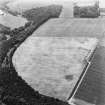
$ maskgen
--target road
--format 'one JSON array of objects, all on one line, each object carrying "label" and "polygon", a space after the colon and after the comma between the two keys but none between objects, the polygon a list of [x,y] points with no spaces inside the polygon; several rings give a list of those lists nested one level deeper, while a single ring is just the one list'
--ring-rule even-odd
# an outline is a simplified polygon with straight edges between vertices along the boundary
[{"label": "road", "polygon": [[92,61],[92,63],[81,85],[80,86],[80,87],[75,97],[86,101],[90,103],[94,103],[96,105],[105,105],[105,90],[104,92],[105,88],[105,36],[104,36],[105,34],[103,29],[103,35],[99,34],[101,35],[99,36],[95,36],[99,38],[100,37],[100,39],[99,46],[98,46],[94,55],[94,57]]}]

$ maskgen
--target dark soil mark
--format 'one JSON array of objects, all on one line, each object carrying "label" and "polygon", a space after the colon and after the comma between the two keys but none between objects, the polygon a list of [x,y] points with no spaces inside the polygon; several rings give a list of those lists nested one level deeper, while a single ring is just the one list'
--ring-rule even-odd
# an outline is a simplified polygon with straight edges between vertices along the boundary
[{"label": "dark soil mark", "polygon": [[69,81],[73,80],[73,75],[66,75],[65,78],[68,82]]}]

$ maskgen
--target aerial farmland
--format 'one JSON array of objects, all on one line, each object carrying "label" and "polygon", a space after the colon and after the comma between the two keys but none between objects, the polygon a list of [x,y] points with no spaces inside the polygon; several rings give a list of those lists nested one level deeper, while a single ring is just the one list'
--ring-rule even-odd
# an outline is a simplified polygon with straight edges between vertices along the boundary
[{"label": "aerial farmland", "polygon": [[105,83],[104,85],[105,77],[105,18],[103,14],[105,9],[103,3],[105,1],[95,0],[86,0],[84,3],[84,0],[75,0],[75,2],[72,0],[17,0],[0,0],[0,104],[3,105],[105,105]]}]

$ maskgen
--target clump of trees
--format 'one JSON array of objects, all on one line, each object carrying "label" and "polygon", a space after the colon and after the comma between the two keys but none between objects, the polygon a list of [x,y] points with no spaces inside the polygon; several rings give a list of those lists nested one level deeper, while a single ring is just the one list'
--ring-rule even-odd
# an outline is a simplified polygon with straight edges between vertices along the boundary
[{"label": "clump of trees", "polygon": [[11,29],[10,28],[10,27],[5,26],[1,24],[0,25],[0,33],[3,34],[1,33],[6,34],[10,34]]},{"label": "clump of trees", "polygon": [[[58,16],[58,14],[59,16],[62,10],[62,6],[58,5],[50,5],[50,6],[35,8],[33,8],[22,13],[22,16],[26,18],[30,21],[34,20],[32,21],[37,22],[39,19],[39,17],[42,18],[41,15],[43,14],[44,17],[46,17],[46,15],[49,16],[47,15],[54,17]],[[46,14],[46,13],[47,13],[47,14]]]},{"label": "clump of trees", "polygon": [[19,33],[23,31],[30,26],[31,26],[32,22],[30,21],[26,23],[25,24],[25,25],[18,28],[13,28],[15,29],[11,30],[9,35],[12,37],[13,36],[15,36]]},{"label": "clump of trees", "polygon": [[23,31],[32,24],[32,21],[28,21],[30,22],[25,23],[25,25],[18,28],[15,28],[11,30],[12,29],[1,24],[0,25],[0,40],[4,40],[8,39],[7,36],[9,36],[9,38],[15,36],[19,33]]},{"label": "clump of trees", "polygon": [[11,29],[10,28],[5,26],[1,24],[0,25],[0,43],[2,40],[6,40],[7,38],[6,34],[7,35],[9,35],[11,31]]},{"label": "clump of trees", "polygon": [[79,7],[78,5],[74,5],[74,17],[82,17],[91,18],[95,18],[99,16],[100,15],[99,4],[97,1],[93,6],[89,6]]}]

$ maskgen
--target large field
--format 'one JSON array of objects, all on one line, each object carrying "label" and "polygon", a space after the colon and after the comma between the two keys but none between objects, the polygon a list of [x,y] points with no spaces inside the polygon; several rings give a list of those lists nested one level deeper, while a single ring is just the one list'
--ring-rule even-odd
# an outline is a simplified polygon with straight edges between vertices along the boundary
[{"label": "large field", "polygon": [[61,37],[59,36],[72,37],[76,37],[80,36],[85,37],[93,37],[102,38],[104,34],[102,33],[104,33],[104,29],[105,25],[104,23],[105,19],[104,18],[102,19],[103,18],[89,19],[87,18],[83,19],[79,18],[79,19],[74,18],[72,19],[64,19],[60,18],[58,19],[52,19],[47,22],[40,27],[39,29],[34,32],[34,36],[50,36],[48,37],[52,36],[56,36]]},{"label": "large field", "polygon": [[[60,17],[59,14],[55,16],[57,18],[59,15],[60,19],[53,19],[47,20],[51,17],[49,17],[49,12],[46,13],[48,14],[41,13],[44,15],[37,15],[38,17],[34,19],[36,19],[34,23],[29,23],[27,26],[27,24],[19,29],[12,30],[11,39],[9,40],[3,39],[3,42],[0,42],[0,64],[1,62],[0,73],[0,82],[2,86],[0,89],[2,95],[2,91],[3,93],[3,98],[2,96],[3,102],[4,102],[8,105],[8,101],[11,105],[15,102],[21,102],[25,104],[26,105],[26,103],[30,103],[33,105],[36,103],[38,104],[44,102],[48,105],[50,101],[52,105],[67,105],[67,103],[62,103],[62,102],[58,100],[54,100],[51,98],[39,95],[40,94],[36,91],[34,95],[34,90],[27,85],[24,81],[21,81],[21,78],[17,76],[15,69],[11,63],[11,57],[14,52],[14,48],[16,51],[16,49],[28,36],[32,34],[34,40],[36,36],[39,37],[53,37],[51,36],[58,37],[76,37],[74,38],[81,37],[89,37],[94,38],[94,37],[99,39],[99,44],[98,49],[95,54],[95,56],[90,67],[86,76],[75,97],[82,100],[86,101],[90,103],[93,103],[97,105],[104,105],[105,101],[104,96],[105,98],[105,95],[103,91],[105,86],[104,85],[105,77],[104,79],[105,68],[104,64],[105,60],[105,36],[104,38],[105,32],[105,23],[104,25],[105,20],[103,16],[103,18],[91,19],[83,18],[85,19],[77,19],[73,18],[73,5],[71,1],[67,0],[59,2],[59,0],[53,0],[47,1],[39,0],[41,1],[35,0],[26,0],[5,0],[5,2],[2,0],[0,2],[2,4],[4,4],[0,6],[4,6],[4,8],[6,4],[10,9],[10,10],[21,13],[26,10],[33,8],[51,5],[52,4],[56,4],[63,5],[63,8]],[[11,43],[15,45],[11,45],[11,44]],[[8,18],[7,21],[8,23]],[[6,46],[8,45],[9,47]],[[95,85],[94,83],[95,80]]]},{"label": "large field", "polygon": [[[37,90],[42,94],[56,98],[61,99],[59,100],[67,101],[73,90],[80,76],[88,62],[87,61],[96,47],[98,41],[94,38],[73,37],[48,37],[50,36],[44,37],[38,37],[40,36],[35,37],[34,34],[31,36],[18,48],[13,57],[13,64],[14,64],[19,75],[32,87],[36,90]],[[26,57],[27,55],[27,59]]]}]

